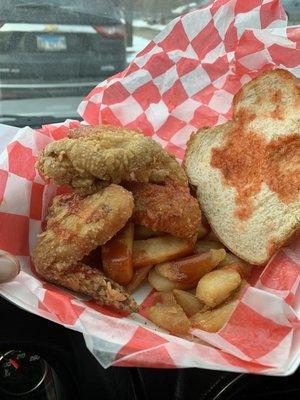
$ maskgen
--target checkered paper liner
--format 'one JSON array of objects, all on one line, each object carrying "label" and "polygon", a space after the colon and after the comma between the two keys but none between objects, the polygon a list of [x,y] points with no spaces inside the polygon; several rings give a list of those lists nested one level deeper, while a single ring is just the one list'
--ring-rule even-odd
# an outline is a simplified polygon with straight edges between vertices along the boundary
[{"label": "checkered paper liner", "polygon": [[[241,372],[249,372],[274,375],[289,375],[298,367],[300,360],[300,241],[280,250],[265,268],[255,268],[249,283],[229,321],[223,329],[216,334],[193,329],[194,338],[179,338],[159,329],[146,319],[146,309],[151,303],[153,294],[146,282],[134,296],[141,305],[139,314],[121,315],[95,304],[85,297],[42,281],[35,276],[30,256],[50,201],[61,190],[52,183],[45,183],[35,170],[34,165],[38,152],[49,142],[65,137],[69,128],[77,126],[79,122],[69,120],[62,124],[47,125],[37,131],[27,128],[17,130],[0,125],[0,144],[5,147],[0,156],[0,248],[10,252],[18,257],[22,267],[20,275],[12,282],[0,285],[0,294],[26,310],[83,333],[88,347],[103,366],[132,366],[164,368],[194,367]],[[199,127],[221,123],[230,118],[232,97],[242,85],[264,70],[282,67],[300,76],[300,27],[286,27],[286,17],[278,1],[254,0],[219,0],[208,6],[174,20],[139,54],[126,70],[98,85],[79,106],[79,112],[88,124],[107,123],[139,129],[159,142],[168,151],[182,159],[188,136]]]}]

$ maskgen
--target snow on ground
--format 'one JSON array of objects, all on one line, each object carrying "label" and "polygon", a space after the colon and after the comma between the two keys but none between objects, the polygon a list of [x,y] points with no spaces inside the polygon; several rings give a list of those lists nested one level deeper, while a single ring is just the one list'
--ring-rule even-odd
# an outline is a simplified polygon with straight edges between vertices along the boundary
[{"label": "snow on ground", "polygon": [[133,60],[137,53],[144,49],[149,42],[150,40],[137,36],[134,35],[133,38],[133,46],[131,47],[127,47],[127,62],[129,63]]},{"label": "snow on ground", "polygon": [[165,27],[165,25],[161,24],[152,24],[148,22],[143,20],[142,20],[137,19],[133,20],[133,26],[137,28],[148,28],[154,30],[160,31],[164,29]]},{"label": "snow on ground", "polygon": [[193,8],[195,8],[197,7],[197,3],[193,3],[195,2],[187,4],[186,5],[180,6],[172,10],[171,9],[171,13],[176,15],[180,15],[188,11]]}]

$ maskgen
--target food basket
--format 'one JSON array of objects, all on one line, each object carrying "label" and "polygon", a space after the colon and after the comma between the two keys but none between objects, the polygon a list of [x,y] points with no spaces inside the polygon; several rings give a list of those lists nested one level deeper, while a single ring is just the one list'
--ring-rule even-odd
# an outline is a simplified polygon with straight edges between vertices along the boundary
[{"label": "food basket", "polygon": [[[124,316],[95,304],[85,297],[42,281],[35,275],[30,256],[49,204],[55,194],[62,190],[52,183],[46,182],[38,174],[34,166],[38,152],[50,142],[65,137],[69,128],[80,125],[78,121],[68,120],[61,124],[46,125],[36,131],[28,127],[21,129],[2,126],[0,132],[1,147],[0,168],[0,248],[17,256],[21,264],[21,273],[14,281],[0,285],[0,294],[22,308],[67,327],[83,333],[89,349],[103,366],[127,366],[161,368],[195,367],[228,371],[257,373],[269,375],[289,375],[296,370],[300,362],[300,242],[295,242],[277,252],[265,268],[255,268],[248,285],[230,319],[223,329],[217,333],[193,330],[194,340],[174,336],[158,328],[145,318],[145,309],[151,302],[152,291],[148,284],[144,284],[134,296],[141,306],[139,314]],[[140,130],[160,143],[166,150],[182,160],[188,138],[198,128],[222,123],[231,118],[231,105],[234,94],[249,80],[267,69],[284,68],[300,78],[300,27],[288,27],[285,14],[278,0],[217,0],[208,5],[173,20],[136,57],[126,69],[95,87],[79,105],[78,111],[86,124],[111,124]]]}]

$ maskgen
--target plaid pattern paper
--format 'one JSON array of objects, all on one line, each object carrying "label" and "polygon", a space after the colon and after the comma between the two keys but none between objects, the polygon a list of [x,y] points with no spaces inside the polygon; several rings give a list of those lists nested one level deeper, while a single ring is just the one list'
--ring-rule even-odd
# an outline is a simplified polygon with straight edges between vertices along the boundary
[{"label": "plaid pattern paper", "polygon": [[[30,256],[49,204],[54,195],[61,190],[52,183],[46,182],[37,174],[34,165],[38,152],[49,142],[65,137],[69,128],[77,126],[79,122],[69,120],[62,124],[47,125],[38,130],[25,128],[14,131],[0,156],[0,248],[11,252],[19,258],[23,270],[15,281],[0,285],[0,294],[24,309],[83,333],[88,347],[103,366],[130,366],[166,368],[195,367],[238,372],[247,372],[274,375],[288,375],[295,371],[300,362],[299,324],[300,245],[299,241],[279,251],[265,268],[256,268],[231,318],[221,331],[213,334],[193,328],[193,337],[182,338],[174,336],[160,329],[147,320],[147,306],[151,304],[153,293],[149,285],[145,284],[134,295],[141,307],[139,314],[122,315],[95,304],[86,298],[45,282],[36,275]],[[248,81],[266,69],[285,68],[300,78],[300,27],[286,27],[286,16],[278,0],[217,0],[207,6],[175,19],[143,49],[126,69],[95,87],[79,105],[78,112],[88,124],[110,124],[140,129],[145,135],[151,136],[181,161],[184,155],[186,143],[191,133],[201,127],[219,124],[231,118],[231,104],[234,94]]]}]

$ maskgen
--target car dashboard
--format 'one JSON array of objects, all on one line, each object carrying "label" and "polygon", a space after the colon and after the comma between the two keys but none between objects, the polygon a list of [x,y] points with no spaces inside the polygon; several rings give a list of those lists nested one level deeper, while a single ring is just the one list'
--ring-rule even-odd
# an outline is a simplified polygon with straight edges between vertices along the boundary
[{"label": "car dashboard", "polygon": [[107,369],[103,369],[86,347],[83,336],[79,333],[22,310],[4,299],[0,297],[0,313],[2,322],[0,333],[0,400],[22,399],[65,400],[73,399],[82,400],[104,399],[115,400],[148,400],[152,399],[215,400],[258,400],[295,399],[300,397],[300,387],[299,370],[293,375],[289,377],[270,377],[255,375],[240,374],[191,368],[174,370],[160,369],[130,368],[111,367]]}]

